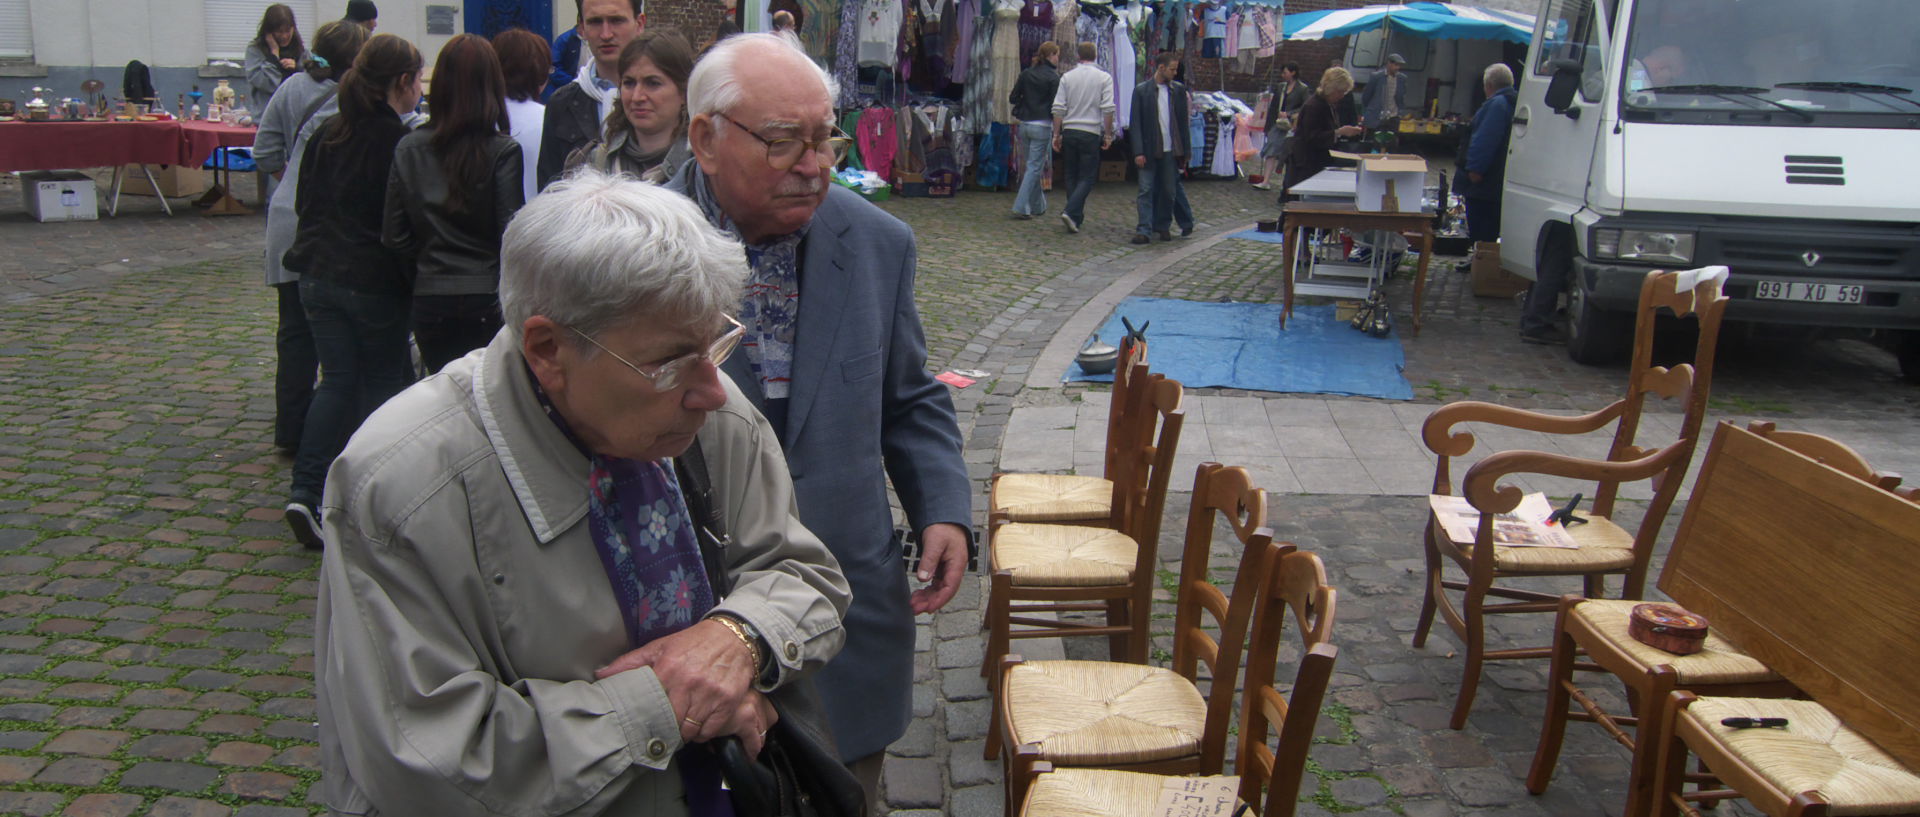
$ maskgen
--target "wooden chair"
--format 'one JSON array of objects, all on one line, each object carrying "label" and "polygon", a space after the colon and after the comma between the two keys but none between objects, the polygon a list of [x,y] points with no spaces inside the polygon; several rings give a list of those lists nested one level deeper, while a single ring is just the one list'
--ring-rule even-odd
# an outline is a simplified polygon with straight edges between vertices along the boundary
[{"label": "wooden chair", "polygon": [[[1061,766],[1095,766],[1170,773],[1218,772],[1224,765],[1233,692],[1254,606],[1274,557],[1292,547],[1274,544],[1265,523],[1265,496],[1244,470],[1206,462],[1198,467],[1184,545],[1174,631],[1175,652],[1171,668],[1120,662],[1076,661],[1027,661],[1012,655],[1000,662],[986,751],[989,760],[1008,750],[1009,804],[1017,802],[1031,764],[1013,763],[1011,755]],[[1213,585],[1208,573],[1216,514],[1224,517],[1242,546],[1235,585],[1230,597]],[[1199,691],[1203,663],[1207,678],[1216,679],[1207,695]],[[1217,641],[1203,629],[1209,622],[1218,628]]]},{"label": "wooden chair", "polygon": [[[1661,745],[1655,809],[1649,813],[1662,817],[1680,814],[1701,817],[1693,802],[1711,802],[1742,797],[1771,817],[1821,817],[1857,814],[1920,816],[1920,776],[1821,704],[1808,700],[1702,697],[1690,691],[1677,691],[1665,709],[1667,739]],[[1731,788],[1723,790],[1681,794],[1690,750]],[[1786,718],[1787,727],[1735,729],[1722,724],[1722,719],[1737,717]]]},{"label": "wooden chair", "polygon": [[[1526,785],[1533,794],[1543,793],[1551,782],[1568,719],[1596,723],[1619,743],[1633,750],[1625,815],[1632,817],[1650,812],[1655,764],[1664,739],[1665,704],[1676,689],[1707,696],[1780,698],[1797,695],[1798,688],[1712,629],[1701,652],[1683,656],[1650,647],[1630,637],[1627,625],[1635,600],[1585,599],[1571,594],[1560,601],[1548,688],[1548,702],[1540,739]],[[1830,438],[1805,432],[1777,430],[1772,422],[1752,421],[1748,430],[1884,490],[1892,490],[1901,482],[1900,476],[1874,470],[1856,451]],[[1610,672],[1625,685],[1635,717],[1609,713],[1574,681],[1576,670]],[[1672,597],[1683,607],[1690,605],[1689,593]],[[1689,504],[1689,514],[1708,505],[1703,502]],[[1577,663],[1576,654],[1586,654],[1589,663]],[[1705,470],[1699,484],[1713,484]],[[1683,519],[1682,526],[1692,532],[1699,530]],[[1710,446],[1708,462],[1717,461]],[[1622,727],[1634,727],[1631,737]]]},{"label": "wooden chair", "polygon": [[1007,522],[1034,522],[1099,526],[1119,529],[1124,523],[1115,509],[1125,507],[1124,489],[1129,483],[1120,476],[1123,464],[1134,461],[1139,451],[1152,442],[1153,423],[1140,421],[1152,415],[1141,386],[1148,384],[1147,343],[1130,335],[1121,341],[1107,420],[1102,476],[1061,474],[1005,473],[995,474],[989,485],[989,525]]},{"label": "wooden chair", "polygon": [[[983,676],[998,665],[1013,639],[1108,635],[1113,658],[1143,664],[1146,658],[1159,535],[1169,479],[1184,419],[1182,385],[1159,374],[1147,374],[1139,385],[1160,429],[1154,444],[1137,451],[1121,468],[1121,529],[1059,524],[1004,522],[990,526],[988,632]],[[1106,624],[1090,624],[1069,619],[1040,618],[1035,613],[1105,612]]]},{"label": "wooden chair", "polygon": [[[1465,423],[1483,423],[1549,434],[1586,435],[1612,424],[1616,427],[1606,460],[1591,460],[1534,451],[1504,451],[1490,455],[1470,468],[1461,482],[1461,492],[1482,514],[1477,539],[1468,545],[1453,542],[1432,515],[1423,538],[1427,569],[1425,595],[1412,646],[1423,647],[1437,611],[1465,645],[1464,675],[1451,720],[1452,729],[1465,727],[1485,661],[1548,657],[1549,647],[1486,650],[1484,616],[1491,614],[1555,611],[1559,595],[1500,584],[1501,579],[1580,576],[1587,598],[1604,597],[1604,576],[1623,575],[1622,599],[1640,599],[1657,535],[1683,480],[1705,414],[1718,332],[1728,299],[1721,291],[1725,268],[1705,270],[1650,273],[1641,290],[1633,363],[1626,396],[1598,411],[1574,417],[1550,415],[1482,402],[1455,402],[1434,411],[1423,424],[1423,441],[1438,456],[1432,491],[1445,496],[1456,493],[1450,462],[1473,451],[1475,434],[1455,428]],[[1523,472],[1595,481],[1589,523],[1568,528],[1578,549],[1495,547],[1491,536],[1496,515],[1513,510],[1524,494],[1514,486],[1495,484],[1503,478]],[[1698,340],[1693,361],[1668,368],[1652,365],[1654,319],[1661,309],[1699,318]],[[1683,415],[1677,440],[1660,448],[1642,448],[1635,440],[1648,393],[1682,401]],[[1611,520],[1621,485],[1650,480],[1654,495],[1638,528],[1630,532]],[[1445,562],[1453,561],[1467,574],[1464,582],[1445,579]],[[1456,609],[1447,590],[1462,590],[1462,602]],[[1512,601],[1488,603],[1488,596]]]},{"label": "wooden chair", "polygon": [[[1322,703],[1339,651],[1328,640],[1333,615],[1335,591],[1325,583],[1324,567],[1312,552],[1281,554],[1260,595],[1245,672],[1235,770],[1239,777],[1238,800],[1265,817],[1290,817],[1295,813],[1300,785]],[[1018,779],[1031,782],[1022,794],[1020,813],[1029,817],[1083,817],[1087,815],[1114,815],[1118,817],[1155,817],[1157,799],[1165,776],[1113,769],[1055,768],[1055,764],[1024,753],[1016,758],[1016,764],[1028,764]],[[1283,695],[1274,683],[1287,619],[1292,618],[1302,636],[1302,652],[1289,694]]]}]

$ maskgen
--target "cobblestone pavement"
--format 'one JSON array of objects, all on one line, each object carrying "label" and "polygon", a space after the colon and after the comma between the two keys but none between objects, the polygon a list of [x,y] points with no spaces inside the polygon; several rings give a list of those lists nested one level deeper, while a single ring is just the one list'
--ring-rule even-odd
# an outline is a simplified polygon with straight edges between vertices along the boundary
[{"label": "cobblestone pavement", "polygon": [[[278,520],[289,463],[270,452],[272,301],[256,269],[261,217],[161,216],[152,200],[129,199],[120,218],[82,224],[33,224],[0,181],[0,674],[0,814],[280,816],[313,812],[307,795],[316,775],[310,657],[315,558],[295,546]],[[1544,797],[1527,796],[1518,781],[1533,745],[1540,672],[1524,666],[1495,668],[1466,731],[1443,728],[1459,668],[1442,636],[1425,652],[1406,646],[1417,602],[1419,499],[1293,494],[1274,498],[1272,520],[1280,537],[1323,554],[1341,594],[1336,712],[1323,720],[1304,812],[1543,815],[1611,813],[1619,802],[1625,755],[1590,729],[1572,728],[1562,777]],[[1068,316],[1126,272],[1191,253],[1140,287],[1140,293],[1266,300],[1273,290],[1260,271],[1271,245],[1231,240],[1196,249],[1207,236],[1242,227],[1271,208],[1271,198],[1235,182],[1190,184],[1201,227],[1194,239],[1132,247],[1132,188],[1101,184],[1084,233],[1065,235],[1056,215],[1063,197],[1050,193],[1050,218],[1008,220],[1011,193],[967,193],[951,200],[895,200],[884,205],[916,227],[921,241],[920,295],[936,366],[985,369],[981,384],[957,393],[971,473],[983,482],[992,472],[1009,415],[1016,406],[1072,404],[1086,388],[1029,388],[1026,374]],[[898,813],[984,815],[1000,809],[999,769],[979,760],[988,707],[978,675],[980,588],[970,583],[947,612],[924,618],[917,657],[916,722],[887,763],[887,798]],[[1547,407],[1575,406],[1617,387],[1620,372],[1571,366],[1560,352],[1512,343],[1512,307],[1440,287],[1421,338],[1407,340],[1409,374],[1424,401],[1497,395]],[[1913,423],[1919,390],[1893,383],[1891,358],[1861,345],[1819,344],[1809,350],[1722,369],[1716,400],[1777,401],[1781,411]],[[1499,622],[1495,632],[1512,640],[1537,635],[1545,622]],[[1173,496],[1164,530],[1180,531],[1186,496]],[[1791,367],[1769,380],[1761,365]]]}]

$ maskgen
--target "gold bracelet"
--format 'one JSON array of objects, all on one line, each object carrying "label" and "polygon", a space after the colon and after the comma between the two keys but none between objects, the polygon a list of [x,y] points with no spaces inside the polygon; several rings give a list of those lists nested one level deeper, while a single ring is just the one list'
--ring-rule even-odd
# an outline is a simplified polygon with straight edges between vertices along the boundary
[{"label": "gold bracelet", "polygon": [[707,618],[721,624],[733,633],[749,649],[755,676],[759,676],[764,669],[763,663],[765,658],[765,653],[758,639],[749,634],[745,624],[739,621],[732,616],[724,614],[714,614]]}]

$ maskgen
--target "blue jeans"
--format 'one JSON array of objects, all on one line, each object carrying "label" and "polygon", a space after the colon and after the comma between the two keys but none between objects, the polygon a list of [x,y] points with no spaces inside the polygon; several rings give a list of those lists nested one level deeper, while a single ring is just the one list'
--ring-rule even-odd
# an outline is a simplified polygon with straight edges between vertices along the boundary
[{"label": "blue jeans", "polygon": [[1147,157],[1145,167],[1138,168],[1137,223],[1136,232],[1143,235],[1152,232],[1168,232],[1172,223],[1177,222],[1183,230],[1191,230],[1195,221],[1180,177],[1176,157],[1171,154],[1163,154],[1158,157]]},{"label": "blue jeans", "polygon": [[1096,134],[1074,129],[1067,129],[1063,131],[1061,153],[1068,198],[1064,212],[1078,225],[1084,223],[1084,208],[1098,175],[1101,137]]},{"label": "blue jeans", "polygon": [[308,276],[300,279],[300,299],[310,325],[322,375],[313,395],[294,466],[291,499],[318,507],[327,470],[366,416],[409,383],[411,363],[408,347],[409,297],[403,294],[368,293]]},{"label": "blue jeans", "polygon": [[1013,208],[1014,213],[1035,216],[1043,214],[1046,209],[1046,199],[1042,184],[1051,154],[1051,141],[1052,127],[1050,122],[1022,122],[1019,132],[1024,142],[1025,160],[1025,172]]}]

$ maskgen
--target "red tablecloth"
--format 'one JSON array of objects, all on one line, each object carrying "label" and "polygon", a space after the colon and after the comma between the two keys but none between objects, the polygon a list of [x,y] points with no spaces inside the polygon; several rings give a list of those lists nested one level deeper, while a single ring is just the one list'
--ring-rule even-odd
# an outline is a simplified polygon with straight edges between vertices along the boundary
[{"label": "red tablecloth", "polygon": [[15,171],[102,167],[131,163],[200,166],[217,146],[252,145],[255,129],[230,127],[210,122],[12,122],[0,123],[0,170]]}]

